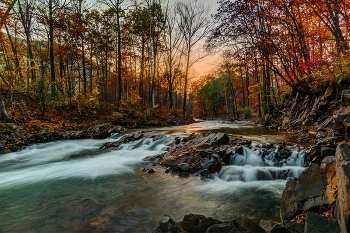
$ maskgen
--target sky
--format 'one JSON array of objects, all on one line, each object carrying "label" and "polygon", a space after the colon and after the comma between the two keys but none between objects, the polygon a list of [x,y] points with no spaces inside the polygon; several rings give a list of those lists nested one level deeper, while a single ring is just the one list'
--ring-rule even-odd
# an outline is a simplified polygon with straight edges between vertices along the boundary
[{"label": "sky", "polygon": [[[192,70],[193,75],[198,76],[202,76],[207,74],[211,71],[215,69],[215,65],[219,59],[219,55],[209,55],[205,57],[205,58],[198,62],[193,65]],[[210,6],[213,12],[214,15],[219,5],[217,2],[219,0],[199,0],[199,2],[201,2],[205,4]],[[198,44],[197,48],[203,47],[204,45],[205,39]],[[93,3],[97,2],[97,0],[86,0],[87,3]],[[123,5],[127,6],[130,2],[130,0],[125,0],[127,1],[124,1]],[[179,0],[169,0],[170,3],[174,3],[178,1]],[[185,1],[193,1],[191,0],[182,0]]]},{"label": "sky", "polygon": [[[216,65],[217,61],[218,63],[219,56],[217,55],[211,54],[213,55],[209,55],[199,62],[193,65],[193,73],[196,75],[201,76],[209,74],[211,71],[215,69]],[[210,5],[213,11],[213,14],[215,14],[217,9],[219,5],[217,2],[219,0],[198,0],[206,4]],[[203,46],[204,45],[204,41],[201,42],[203,43],[199,46]],[[190,1],[192,0],[188,0],[186,1]]]}]

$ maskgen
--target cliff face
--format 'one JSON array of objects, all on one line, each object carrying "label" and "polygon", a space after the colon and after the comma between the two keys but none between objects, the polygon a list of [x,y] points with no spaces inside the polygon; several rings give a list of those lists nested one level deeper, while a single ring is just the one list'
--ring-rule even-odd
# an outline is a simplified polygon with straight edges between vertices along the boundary
[{"label": "cliff face", "polygon": [[289,100],[286,104],[282,117],[282,121],[281,127],[284,128],[307,126],[313,126],[321,128],[327,127],[332,120],[333,113],[339,108],[340,92],[336,86],[331,86],[326,89],[324,93],[316,95],[302,95],[297,93],[291,96]]},{"label": "cliff face", "polygon": [[300,130],[304,132],[313,131],[319,131],[327,127],[332,126],[334,115],[338,115],[340,113],[341,105],[341,97],[343,89],[336,85],[331,85],[321,94],[304,95],[297,93],[291,93],[289,97],[286,99],[284,108],[282,111],[278,112],[273,115],[266,118],[263,124],[267,126],[277,127],[284,130]]}]

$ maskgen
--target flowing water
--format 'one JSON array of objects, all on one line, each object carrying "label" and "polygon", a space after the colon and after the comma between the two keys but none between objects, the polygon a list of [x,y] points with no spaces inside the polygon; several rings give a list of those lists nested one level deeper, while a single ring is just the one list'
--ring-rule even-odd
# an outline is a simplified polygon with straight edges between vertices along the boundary
[{"label": "flowing water", "polygon": [[[161,216],[166,213],[179,222],[186,213],[196,213],[223,220],[244,216],[257,220],[268,220],[279,221],[279,211],[280,199],[287,178],[299,176],[302,170],[302,153],[294,152],[292,161],[287,161],[283,166],[278,168],[268,164],[262,165],[258,153],[245,148],[241,154],[236,153],[231,159],[231,164],[210,179],[204,179],[194,176],[182,178],[177,175],[165,173],[164,168],[152,166],[141,160],[146,157],[163,153],[173,140],[171,136],[132,142],[112,151],[103,151],[98,148],[104,143],[118,140],[122,135],[115,135],[114,137],[102,140],[76,140],[53,142],[31,146],[24,150],[0,156],[0,232],[83,232],[96,226],[98,231],[115,232],[150,232],[156,227]],[[257,144],[267,142],[288,141],[276,131],[234,123],[214,121],[206,121],[184,126],[148,129],[158,133],[164,133],[168,135],[184,133],[221,132],[244,136]],[[141,169],[144,167],[153,168],[157,171],[149,175]],[[273,161],[273,155],[269,155],[266,161]]]}]

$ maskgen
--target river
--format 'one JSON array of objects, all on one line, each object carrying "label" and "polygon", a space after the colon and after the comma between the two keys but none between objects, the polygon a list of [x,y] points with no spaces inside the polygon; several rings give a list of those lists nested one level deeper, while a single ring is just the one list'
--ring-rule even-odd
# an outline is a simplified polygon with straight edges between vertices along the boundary
[{"label": "river", "polygon": [[[103,151],[98,148],[104,143],[117,140],[123,134],[117,134],[110,138],[101,140],[94,139],[60,141],[34,145],[18,152],[0,155],[0,233],[25,232],[83,232],[94,227],[99,231],[110,232],[151,232],[157,225],[163,214],[169,214],[176,221],[181,221],[183,216],[188,213],[196,213],[226,221],[233,217],[249,217],[256,221],[265,220],[279,221],[279,212],[280,200],[286,181],[280,180],[257,181],[253,180],[247,182],[224,179],[215,174],[212,179],[204,179],[197,176],[182,178],[175,174],[165,173],[163,167],[152,167],[157,171],[152,174],[144,173],[143,167],[152,168],[150,164],[142,161],[144,157],[163,153],[166,145],[150,141],[136,149],[130,145],[119,150]],[[155,133],[164,133],[168,135],[184,133],[223,132],[245,137],[256,144],[268,142],[273,143],[287,139],[276,130],[222,121],[202,121],[190,125],[147,129]],[[302,171],[303,167],[295,167],[296,171]]]}]

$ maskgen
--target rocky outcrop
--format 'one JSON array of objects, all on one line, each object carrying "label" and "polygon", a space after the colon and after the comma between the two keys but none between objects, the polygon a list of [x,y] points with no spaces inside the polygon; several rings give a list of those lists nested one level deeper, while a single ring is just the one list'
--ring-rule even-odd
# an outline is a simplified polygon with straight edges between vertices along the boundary
[{"label": "rocky outcrop", "polygon": [[336,158],[337,183],[338,187],[338,194],[336,206],[335,215],[338,220],[341,233],[342,232],[350,232],[350,143],[344,143],[346,144],[341,144],[337,147]]},{"label": "rocky outcrop", "polygon": [[307,211],[318,211],[323,210],[328,211],[334,203],[336,190],[335,166],[334,159],[328,158],[321,166],[314,164],[310,165],[300,176],[299,179],[293,179],[287,182],[286,187],[282,195],[281,214],[282,219],[287,220],[292,220],[296,216]]},{"label": "rocky outcrop", "polygon": [[97,139],[101,139],[109,137],[114,133],[118,133],[124,130],[124,128],[122,127],[109,122],[109,123],[98,124],[93,127],[89,128],[86,130],[77,131],[73,131],[67,132],[65,136],[69,139],[84,139],[88,138]]},{"label": "rocky outcrop", "polygon": [[335,156],[328,156],[323,159],[321,165],[316,164],[312,164],[301,174],[299,178],[288,181],[282,196],[281,211],[281,217],[283,221],[284,227],[292,232],[310,233],[317,232],[339,232],[343,233],[350,232],[350,143],[338,144]]},{"label": "rocky outcrop", "polygon": [[220,220],[214,219],[210,217],[208,218],[203,215],[186,214],[181,222],[176,222],[168,215],[164,215],[161,219],[158,227],[151,233],[252,233],[250,232],[259,233],[265,233],[267,232],[256,223],[250,219],[246,218],[231,219],[230,221],[226,222],[221,222]]}]

